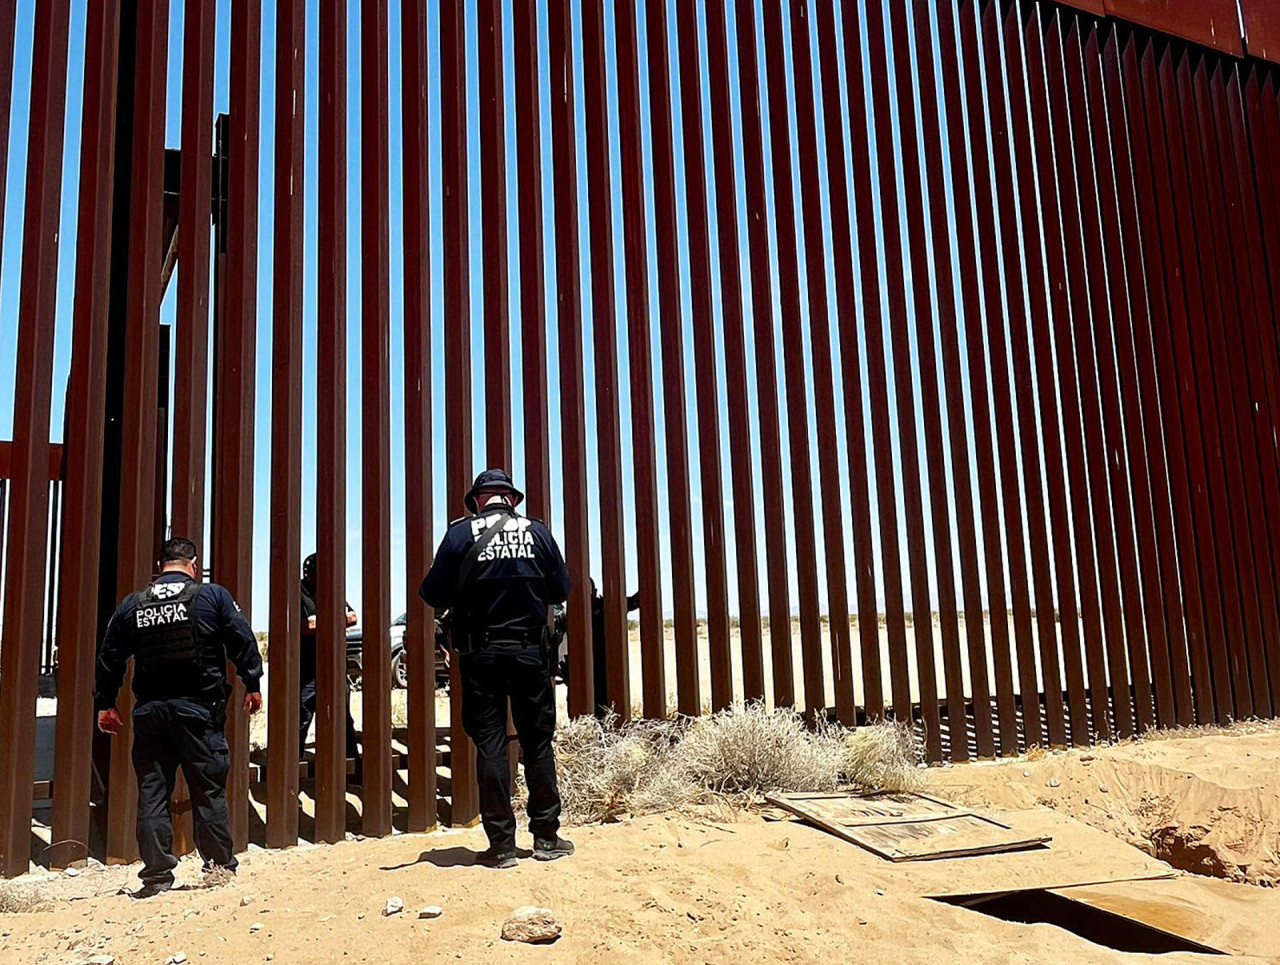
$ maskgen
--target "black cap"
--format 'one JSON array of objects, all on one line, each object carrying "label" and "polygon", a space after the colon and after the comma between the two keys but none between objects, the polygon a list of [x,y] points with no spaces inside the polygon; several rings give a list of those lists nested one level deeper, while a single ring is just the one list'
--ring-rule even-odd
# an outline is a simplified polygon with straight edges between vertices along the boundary
[{"label": "black cap", "polygon": [[505,494],[511,497],[513,506],[518,505],[524,500],[524,494],[516,488],[507,472],[501,469],[488,469],[477,475],[471,488],[464,498],[464,503],[468,511],[474,514],[479,512],[478,496],[482,494]]}]

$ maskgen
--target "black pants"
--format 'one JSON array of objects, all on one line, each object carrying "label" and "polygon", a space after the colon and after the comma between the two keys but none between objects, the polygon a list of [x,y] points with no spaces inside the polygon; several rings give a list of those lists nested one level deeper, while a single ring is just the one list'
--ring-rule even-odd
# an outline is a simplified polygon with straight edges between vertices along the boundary
[{"label": "black pants", "polygon": [[[299,758],[301,759],[307,736],[316,714],[317,696],[317,683],[314,677],[302,681],[300,697],[300,717]],[[357,776],[360,772],[360,759],[354,722],[350,710],[350,695],[349,684],[343,683],[346,690],[346,756],[355,759]]]},{"label": "black pants", "polygon": [[554,838],[558,832],[561,804],[557,786],[553,747],[556,713],[553,680],[538,648],[502,649],[494,647],[461,656],[460,665],[462,684],[462,718],[465,731],[476,745],[480,808],[483,824],[491,845],[502,848],[515,848],[516,826],[510,798],[510,773],[507,755],[507,708],[508,700],[523,754],[528,791],[529,831],[537,838]]},{"label": "black pants", "polygon": [[153,700],[137,708],[133,714],[134,733],[132,757],[138,784],[137,840],[144,865],[141,877],[144,884],[171,884],[177,860],[172,853],[172,826],[169,805],[173,793],[177,768],[181,765],[192,803],[195,842],[206,866],[219,866],[233,871],[237,867],[228,822],[225,788],[229,765],[228,747],[220,720],[216,721],[208,708],[185,700]]}]

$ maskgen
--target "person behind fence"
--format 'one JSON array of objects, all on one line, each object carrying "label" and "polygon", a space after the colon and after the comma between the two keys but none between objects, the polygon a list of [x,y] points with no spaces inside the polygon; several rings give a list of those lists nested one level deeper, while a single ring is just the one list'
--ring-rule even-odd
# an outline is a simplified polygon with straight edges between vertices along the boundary
[{"label": "person behind fence", "polygon": [[[597,717],[603,718],[611,711],[621,710],[613,705],[608,695],[607,684],[607,675],[608,654],[605,603],[604,598],[593,578],[590,582],[591,592],[593,664],[593,688],[595,713]],[[637,592],[626,597],[625,601],[626,613],[632,613],[640,608],[640,594]]]},{"label": "person behind fence", "polygon": [[[307,737],[316,714],[317,692],[317,593],[316,572],[317,554],[312,553],[304,560],[300,592],[301,615],[299,679],[300,683],[299,760],[303,756]],[[350,708],[350,683],[343,672],[346,706],[345,741],[347,758],[354,758],[355,770],[350,782],[354,786],[362,785],[362,761],[358,747],[358,738]],[[345,606],[345,623],[348,628],[355,625],[358,620],[356,613],[347,602]]]},{"label": "person behind fence", "polygon": [[562,554],[548,528],[539,521],[520,516],[515,509],[524,498],[505,471],[493,469],[480,473],[464,500],[469,516],[451,522],[419,591],[424,601],[438,611],[450,609],[449,642],[458,656],[462,687],[462,721],[477,750],[480,810],[489,845],[478,860],[496,869],[516,866],[516,824],[511,805],[506,723],[508,701],[522,750],[528,791],[529,829],[534,839],[533,858],[546,861],[573,854],[574,846],[559,835],[560,802],[552,743],[555,728],[554,653],[547,619],[552,605],[566,601],[571,581]]},{"label": "person behind fence", "polygon": [[229,659],[245,686],[244,708],[253,715],[262,708],[260,685],[264,667],[253,631],[229,592],[222,585],[199,583],[195,543],[176,536],[162,544],[159,575],[149,586],[126,597],[109,622],[98,652],[94,698],[99,730],[118,735],[124,725],[116,704],[129,658],[134,658],[133,762],[139,791],[136,836],[143,861],[142,886],[132,896],[143,899],[169,890],[174,883],[170,803],[178,767],[182,768],[192,803],[195,842],[208,872],[220,869],[234,874],[237,864],[229,827],[225,791],[230,759],[224,731],[229,693],[225,667]]}]

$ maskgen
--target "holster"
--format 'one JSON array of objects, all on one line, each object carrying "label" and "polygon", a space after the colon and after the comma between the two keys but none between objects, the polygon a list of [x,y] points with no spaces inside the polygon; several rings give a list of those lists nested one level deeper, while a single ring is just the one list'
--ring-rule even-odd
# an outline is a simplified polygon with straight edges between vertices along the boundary
[{"label": "holster", "polygon": [[549,626],[544,626],[541,631],[540,648],[545,669],[549,676],[554,676],[557,665],[557,647],[554,635]]}]

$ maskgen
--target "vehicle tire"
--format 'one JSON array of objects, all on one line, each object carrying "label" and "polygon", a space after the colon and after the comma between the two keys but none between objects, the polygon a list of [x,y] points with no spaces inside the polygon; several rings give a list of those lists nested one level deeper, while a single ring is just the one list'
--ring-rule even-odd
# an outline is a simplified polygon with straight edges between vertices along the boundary
[{"label": "vehicle tire", "polygon": [[408,685],[408,671],[406,653],[402,651],[394,656],[391,668],[393,680],[393,687],[397,689],[407,689]]}]

